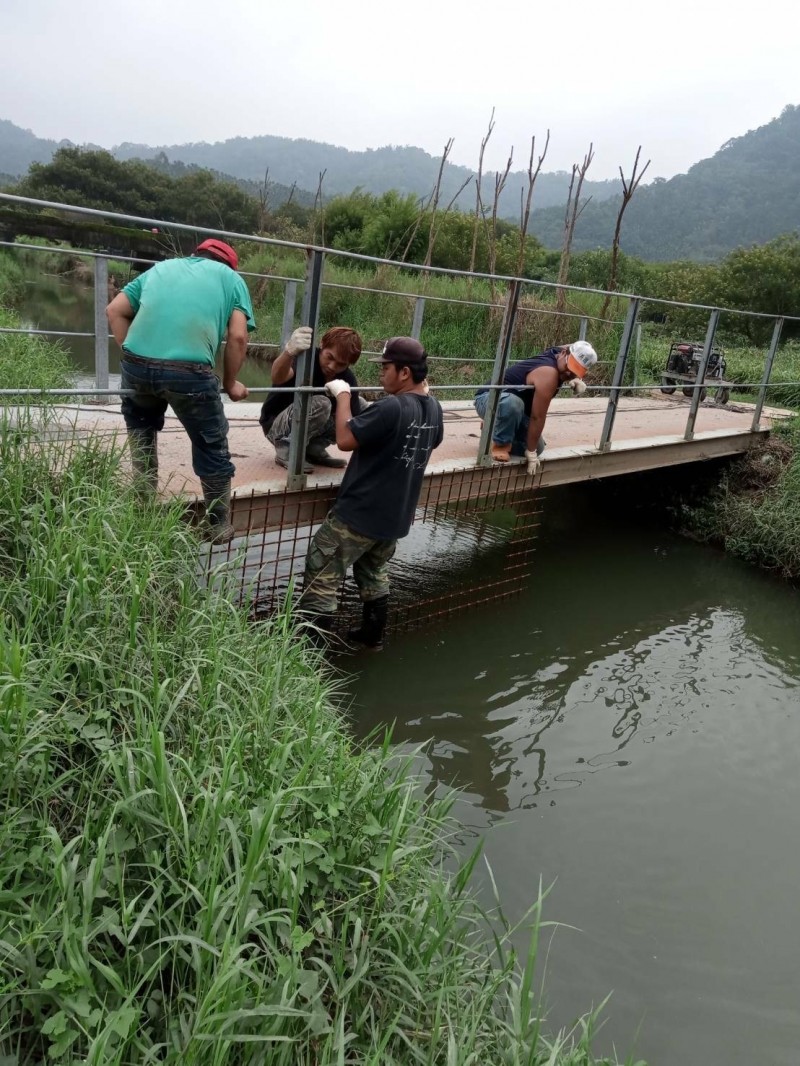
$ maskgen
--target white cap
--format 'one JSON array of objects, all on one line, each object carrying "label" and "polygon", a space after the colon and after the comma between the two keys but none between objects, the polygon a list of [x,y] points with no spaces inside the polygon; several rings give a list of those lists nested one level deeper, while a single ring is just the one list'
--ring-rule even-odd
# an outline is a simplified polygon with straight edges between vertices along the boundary
[{"label": "white cap", "polygon": [[580,378],[584,377],[588,369],[597,362],[598,357],[596,352],[592,345],[585,341],[579,340],[568,345],[568,354],[567,365],[568,369]]}]

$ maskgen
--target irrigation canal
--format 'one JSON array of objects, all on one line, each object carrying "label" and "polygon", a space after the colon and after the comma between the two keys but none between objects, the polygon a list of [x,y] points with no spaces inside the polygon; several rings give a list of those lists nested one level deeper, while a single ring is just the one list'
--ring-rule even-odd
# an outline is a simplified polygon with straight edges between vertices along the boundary
[{"label": "irrigation canal", "polygon": [[353,728],[362,737],[393,723],[395,745],[403,753],[424,746],[416,761],[426,789],[460,788],[455,814],[464,825],[459,845],[468,853],[482,839],[505,908],[512,921],[524,914],[540,884],[554,883],[545,917],[573,926],[544,937],[551,1024],[560,1026],[613,991],[599,1046],[626,1054],[638,1029],[635,1052],[654,1066],[797,1065],[800,1046],[797,959],[800,954],[798,812],[800,808],[800,592],[714,550],[604,512],[581,488],[547,492],[532,577],[520,598],[476,609],[439,627],[397,637],[383,653],[349,661]]}]

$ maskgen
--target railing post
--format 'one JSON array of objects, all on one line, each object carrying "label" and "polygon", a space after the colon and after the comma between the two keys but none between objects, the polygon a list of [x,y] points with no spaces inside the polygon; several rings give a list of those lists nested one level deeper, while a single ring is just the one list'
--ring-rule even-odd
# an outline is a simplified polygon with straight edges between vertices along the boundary
[{"label": "railing post", "polygon": [[[312,383],[318,317],[321,299],[324,252],[315,248],[309,250],[300,324],[311,326],[314,333],[311,347],[296,358],[294,386],[309,387]],[[307,392],[295,392],[293,400],[292,419],[288,462],[287,489],[294,490],[305,488],[307,477],[303,472],[308,430],[308,414],[312,395]]]},{"label": "railing post", "polygon": [[579,334],[579,340],[585,340],[587,335],[588,327],[588,317],[581,317],[580,321]]},{"label": "railing post", "polygon": [[425,306],[425,298],[419,295],[415,300],[411,330],[411,336],[418,340],[420,339],[423,318]]},{"label": "railing post", "polygon": [[[502,385],[511,348],[521,287],[520,280],[512,280],[509,284],[504,312],[491,380],[491,385]],[[490,449],[500,389],[490,389],[478,448],[477,465],[488,466],[492,465]]]},{"label": "railing post", "polygon": [[771,342],[765,365],[764,372],[755,409],[751,428],[754,433],[760,428],[760,420],[766,396],[766,392],[780,339],[784,322],[784,318],[778,318],[775,323]]},{"label": "railing post", "polygon": [[719,309],[713,309],[710,315],[704,343],[703,355],[698,370],[693,391],[684,437],[687,442],[693,440],[696,417],[699,408],[709,360],[718,324],[720,313]]},{"label": "railing post", "polygon": [[630,299],[614,372],[603,426],[599,444],[599,451],[609,451],[612,433],[619,401],[619,396],[623,381],[628,357],[638,316],[640,300],[637,296]]},{"label": "railing post", "polygon": [[293,280],[285,282],[284,293],[284,300],[283,317],[281,335],[281,353],[285,349],[294,327],[295,312],[296,308],[297,282]]},{"label": "railing post", "polygon": [[108,262],[103,256],[97,256],[94,261],[94,341],[95,385],[96,389],[109,389],[109,346],[108,342],[109,330],[108,321],[106,315],[106,307],[109,302],[108,293]]}]

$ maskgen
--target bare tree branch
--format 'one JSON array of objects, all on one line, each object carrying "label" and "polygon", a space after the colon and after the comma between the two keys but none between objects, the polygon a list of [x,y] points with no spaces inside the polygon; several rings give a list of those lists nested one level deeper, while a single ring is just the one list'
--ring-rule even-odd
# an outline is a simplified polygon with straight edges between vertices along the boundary
[{"label": "bare tree branch", "polygon": [[436,214],[438,207],[442,178],[445,165],[453,145],[454,140],[451,136],[448,140],[443,150],[438,173],[430,201],[431,209],[431,217],[430,221],[428,245],[423,266],[431,266],[432,255],[436,232],[435,225]]},{"label": "bare tree branch", "polygon": [[[502,174],[498,171],[495,175],[495,186],[490,235],[489,260],[489,273],[493,276],[495,271],[497,250],[497,217],[500,196],[506,184],[513,161],[513,145],[512,147],[505,168]],[[492,277],[490,282],[492,301],[494,303],[495,293],[495,283]]]},{"label": "bare tree branch", "polygon": [[[594,157],[593,144],[590,143],[588,151],[581,165],[573,165],[565,216],[565,223],[558,279],[559,286],[565,285],[568,279],[571,249],[576,223],[582,209],[580,205],[580,195],[585,176]],[[557,293],[556,308],[557,312],[564,312],[566,305],[566,292],[565,288],[558,288]]]},{"label": "bare tree branch", "polygon": [[320,219],[320,242],[323,246],[325,242],[323,203],[322,186],[327,167],[319,173],[319,179],[314,201],[313,214],[314,221],[313,225],[314,231],[314,237],[316,240],[316,234],[317,220]]},{"label": "bare tree branch", "polygon": [[623,191],[622,200],[616,222],[615,232],[612,243],[612,251],[607,284],[607,294],[604,299],[600,314],[600,318],[606,318],[610,307],[612,292],[616,291],[621,231],[623,215],[650,163],[649,159],[641,171],[637,174],[641,150],[641,144],[637,149],[630,179],[626,179],[620,166],[619,169]]},{"label": "bare tree branch", "polygon": [[269,215],[269,190],[270,186],[269,177],[269,167],[266,166],[263,182],[259,184],[258,191],[259,213],[259,233],[263,235],[266,226],[266,222]]},{"label": "bare tree branch", "polygon": [[548,128],[544,150],[538,158],[538,162],[534,172],[533,165],[535,150],[535,135],[531,139],[531,148],[528,169],[528,184],[526,200],[523,209],[522,202],[522,190],[520,188],[521,204],[520,242],[516,273],[521,276],[524,268],[525,244],[530,216],[532,199],[535,183],[538,177],[548,150],[550,137],[550,132]]},{"label": "bare tree branch", "polygon": [[481,190],[483,171],[483,166],[485,150],[494,129],[494,121],[495,109],[493,106],[486,134],[481,142],[477,175],[476,180],[476,198],[475,215],[469,268],[470,272],[474,272],[476,262],[478,235],[481,217],[483,213],[483,206],[481,196]]}]

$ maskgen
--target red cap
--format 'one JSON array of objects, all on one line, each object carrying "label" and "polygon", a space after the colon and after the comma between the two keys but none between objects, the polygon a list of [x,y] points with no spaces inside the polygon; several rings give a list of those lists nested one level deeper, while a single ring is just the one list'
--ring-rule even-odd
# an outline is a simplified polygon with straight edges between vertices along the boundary
[{"label": "red cap", "polygon": [[215,258],[224,263],[236,271],[238,264],[238,256],[235,250],[231,246],[224,242],[214,238],[210,238],[205,240],[197,246],[196,252],[204,251],[210,253]]}]

